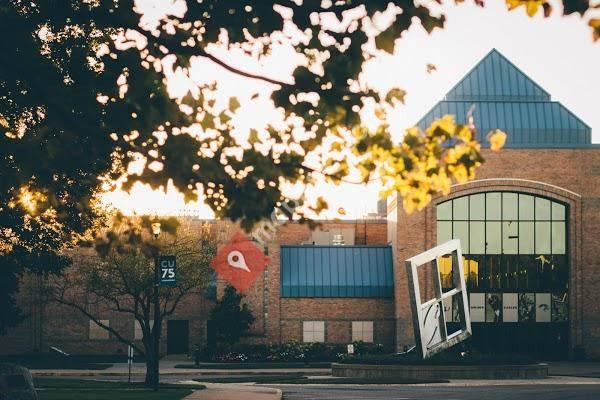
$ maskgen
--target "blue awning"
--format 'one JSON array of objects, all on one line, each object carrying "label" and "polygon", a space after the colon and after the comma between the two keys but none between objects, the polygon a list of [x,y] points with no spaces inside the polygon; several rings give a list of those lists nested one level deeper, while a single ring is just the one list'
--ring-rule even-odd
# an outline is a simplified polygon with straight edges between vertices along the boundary
[{"label": "blue awning", "polygon": [[390,246],[281,246],[281,297],[335,297],[378,298],[393,297],[394,285],[392,251]]}]

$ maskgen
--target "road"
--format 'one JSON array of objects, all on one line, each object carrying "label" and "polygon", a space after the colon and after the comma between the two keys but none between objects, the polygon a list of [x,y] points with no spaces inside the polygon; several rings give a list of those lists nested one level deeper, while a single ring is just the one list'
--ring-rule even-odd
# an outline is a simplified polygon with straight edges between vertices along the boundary
[{"label": "road", "polygon": [[600,385],[588,384],[537,384],[535,385],[502,385],[480,386],[348,386],[340,387],[339,385],[325,386],[290,385],[268,385],[272,387],[277,387],[283,390],[283,400],[377,400],[385,399],[390,400],[600,400]]}]

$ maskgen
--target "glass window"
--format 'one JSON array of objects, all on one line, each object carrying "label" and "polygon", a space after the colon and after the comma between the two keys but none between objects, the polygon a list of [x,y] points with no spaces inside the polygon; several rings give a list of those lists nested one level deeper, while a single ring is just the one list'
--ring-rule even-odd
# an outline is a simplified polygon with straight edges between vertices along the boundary
[{"label": "glass window", "polygon": [[552,254],[565,254],[566,250],[566,227],[565,222],[556,222],[552,221]]},{"label": "glass window", "polygon": [[535,221],[535,252],[538,254],[547,254],[551,253],[551,237],[550,222],[542,221],[544,222]]},{"label": "glass window", "polygon": [[501,245],[502,241],[501,230],[501,222],[486,222],[486,254],[501,254]]},{"label": "glass window", "polygon": [[464,262],[463,263],[465,271],[464,270],[466,282],[469,289],[476,289],[479,285],[479,267],[483,258],[481,257],[468,256],[470,257],[463,257]]},{"label": "glass window", "polygon": [[566,255],[552,255],[552,289],[556,291],[566,291],[568,288],[569,273],[568,270],[568,260]]},{"label": "glass window", "polygon": [[478,194],[470,196],[469,207],[470,211],[469,220],[478,220],[482,221],[485,220],[485,194]]},{"label": "glass window", "polygon": [[559,221],[564,221],[565,219],[565,206],[561,204],[554,202],[552,202],[552,220]]},{"label": "glass window", "polygon": [[[569,269],[567,250],[567,207],[560,203],[532,195],[509,192],[488,192],[466,196],[439,205],[438,215],[451,218],[439,222],[437,227],[438,243],[444,242],[451,238],[459,239],[462,246],[467,287],[475,292],[528,294],[543,293],[563,293],[568,289]],[[451,267],[442,265],[440,272],[444,289],[452,286]],[[520,298],[528,313],[531,302],[528,296]],[[547,322],[549,316],[545,315],[542,319]],[[531,321],[531,316],[526,316],[525,320]]]},{"label": "glass window", "polygon": [[502,220],[518,220],[518,195],[515,193],[509,193],[507,192],[502,194]]},{"label": "glass window", "polygon": [[503,275],[502,278],[501,286],[503,290],[509,290],[513,291],[517,289],[518,283],[518,275],[520,270],[519,265],[519,255],[508,255],[502,257],[502,263],[501,270]]},{"label": "glass window", "polygon": [[[485,254],[485,222],[475,221],[469,222],[469,243],[470,245],[468,254]],[[466,248],[465,251],[466,254]]]},{"label": "glass window", "polygon": [[503,221],[502,224],[502,245],[504,254],[518,254],[518,223],[515,221]]},{"label": "glass window", "polygon": [[501,209],[502,211],[501,202],[501,193],[486,193],[486,220],[501,220]]},{"label": "glass window", "polygon": [[453,270],[452,257],[450,256],[444,256],[446,257],[441,257],[437,259],[438,272],[440,276],[441,285],[443,289],[448,288],[453,288],[453,279],[452,274]]},{"label": "glass window", "polygon": [[445,202],[440,204],[436,206],[437,214],[437,220],[451,220],[452,218],[452,201],[447,201]]},{"label": "glass window", "polygon": [[536,260],[534,255],[529,255],[525,256],[520,256],[520,262],[519,266],[520,278],[518,284],[519,290],[533,290],[537,289],[538,285],[538,275],[539,267],[538,269],[539,262]]},{"label": "glass window", "polygon": [[519,220],[534,220],[534,197],[529,195],[519,194]]},{"label": "glass window", "polygon": [[534,222],[519,222],[519,254],[534,254]]},{"label": "glass window", "polygon": [[454,221],[453,224],[453,239],[460,239],[461,244],[461,248],[463,252],[467,253],[469,248],[469,243],[468,226],[469,222],[465,221]]},{"label": "glass window", "polygon": [[324,321],[303,321],[303,342],[307,343],[316,342],[325,342],[325,332]]},{"label": "glass window", "polygon": [[453,220],[468,220],[469,216],[469,211],[468,202],[469,198],[470,197],[466,196],[453,200]]},{"label": "glass window", "polygon": [[367,343],[373,343],[373,321],[352,321],[352,341],[355,342],[361,341]]},{"label": "glass window", "polygon": [[546,220],[546,221],[551,219],[550,208],[551,205],[549,200],[543,198],[535,197],[535,219],[538,220]]},{"label": "glass window", "polygon": [[501,285],[501,257],[486,257],[486,270],[488,277],[488,289],[500,289]]},{"label": "glass window", "polygon": [[448,221],[439,221],[437,224],[437,240],[438,244],[441,244],[446,242],[452,239],[452,222]]}]

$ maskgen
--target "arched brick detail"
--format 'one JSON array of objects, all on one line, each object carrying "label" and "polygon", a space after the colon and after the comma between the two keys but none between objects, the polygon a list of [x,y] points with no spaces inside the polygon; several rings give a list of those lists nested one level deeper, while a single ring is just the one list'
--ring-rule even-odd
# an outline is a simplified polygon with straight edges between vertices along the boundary
[{"label": "arched brick detail", "polygon": [[511,191],[540,196],[564,203],[568,206],[568,237],[570,270],[569,285],[569,314],[570,334],[569,341],[570,353],[575,346],[582,344],[583,312],[582,251],[582,198],[579,194],[557,186],[536,181],[521,179],[508,179],[499,178],[478,180],[452,186],[450,194],[446,196],[441,195],[433,198],[426,211],[428,225],[426,242],[428,247],[432,247],[437,243],[436,214],[435,207],[445,201],[473,194],[496,191]]}]

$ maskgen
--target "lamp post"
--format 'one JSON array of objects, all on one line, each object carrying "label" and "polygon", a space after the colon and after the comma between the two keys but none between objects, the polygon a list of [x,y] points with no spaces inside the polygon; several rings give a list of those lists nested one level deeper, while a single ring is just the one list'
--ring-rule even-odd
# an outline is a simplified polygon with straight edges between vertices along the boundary
[{"label": "lamp post", "polygon": [[[155,258],[154,285],[154,323],[152,329],[156,331],[153,338],[154,344],[154,355],[155,359],[153,379],[153,390],[158,392],[159,386],[159,348],[160,340],[159,342],[160,334],[159,330],[161,325],[157,325],[160,311],[159,296],[159,287],[160,283],[159,278],[159,254],[157,254]],[[161,232],[161,224],[155,219],[151,226],[154,239],[157,240]]]}]

